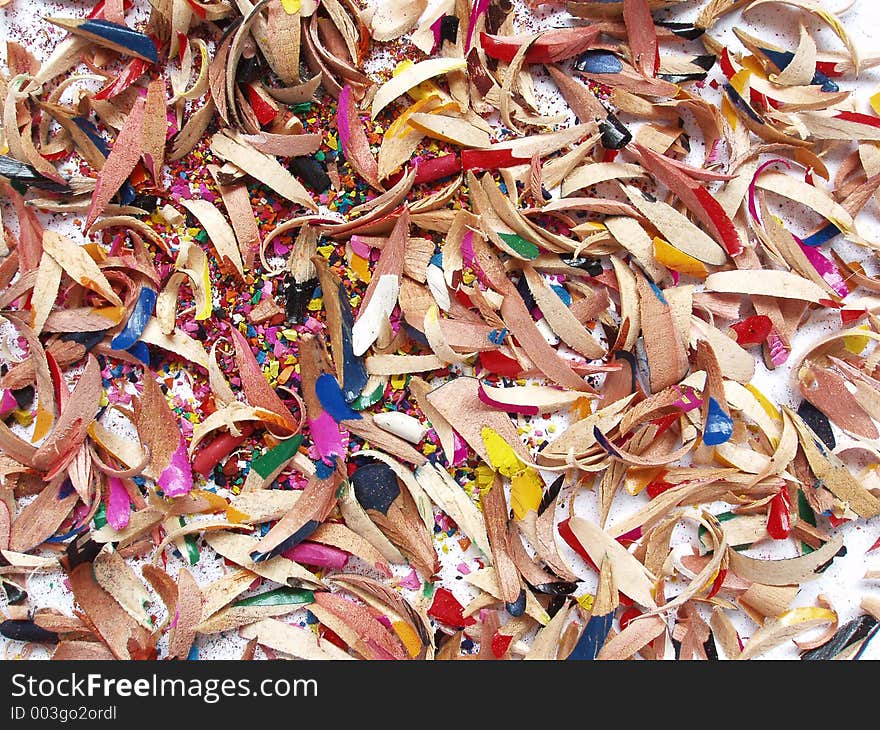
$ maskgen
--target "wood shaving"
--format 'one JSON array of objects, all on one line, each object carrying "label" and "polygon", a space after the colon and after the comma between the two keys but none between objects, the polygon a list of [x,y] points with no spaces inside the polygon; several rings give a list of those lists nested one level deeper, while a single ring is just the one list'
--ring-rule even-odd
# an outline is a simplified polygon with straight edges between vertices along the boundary
[{"label": "wood shaving", "polygon": [[[879,65],[843,16],[812,0],[741,0],[530,3],[272,0],[224,2],[99,2],[90,17],[35,18],[27,23],[49,48],[32,48],[13,25],[0,78],[4,150],[0,158],[0,538],[7,652],[65,659],[193,659],[220,644],[234,658],[600,660],[862,656],[869,639],[845,643],[879,611],[867,585],[844,597],[830,591],[839,569],[874,580],[872,520],[880,513],[880,319],[875,200],[880,182],[880,94],[861,98],[867,71]],[[74,609],[50,609],[33,588],[48,576]],[[784,35],[757,24],[777,9],[793,20]],[[18,642],[25,625],[48,641]]]}]

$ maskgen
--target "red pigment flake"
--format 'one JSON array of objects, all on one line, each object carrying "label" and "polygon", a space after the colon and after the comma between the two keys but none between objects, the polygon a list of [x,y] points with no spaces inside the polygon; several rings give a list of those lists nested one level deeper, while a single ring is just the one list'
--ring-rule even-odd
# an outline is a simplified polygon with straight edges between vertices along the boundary
[{"label": "red pigment flake", "polygon": [[464,617],[463,614],[464,607],[460,604],[450,590],[444,587],[438,587],[435,592],[432,604],[428,611],[429,616],[436,619],[441,622],[457,629],[461,629],[476,623],[474,617]]}]

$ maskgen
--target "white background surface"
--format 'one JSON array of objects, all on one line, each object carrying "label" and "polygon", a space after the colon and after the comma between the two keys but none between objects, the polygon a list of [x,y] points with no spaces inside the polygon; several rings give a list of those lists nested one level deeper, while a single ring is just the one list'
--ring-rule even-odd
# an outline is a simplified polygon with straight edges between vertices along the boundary
[{"label": "white background surface", "polygon": [[[839,613],[841,624],[859,614],[859,602],[864,595],[880,596],[878,581],[863,580],[866,569],[880,569],[880,552],[865,556],[865,551],[880,535],[880,520],[876,519],[842,527],[849,554],[836,560],[820,579],[804,586],[793,606],[815,605],[817,595],[824,595]],[[39,20],[41,16],[82,14],[87,6],[77,3],[15,1],[0,12],[0,37],[17,40],[42,59],[65,33]],[[798,17],[813,31],[820,49],[841,49],[841,43],[824,25],[789,8],[777,7],[750,14],[748,23],[737,12],[732,16],[744,29],[790,49],[796,46]],[[880,25],[880,4],[871,0],[859,0],[843,17],[848,30],[854,38],[863,57],[880,54],[880,42],[872,45],[871,36]],[[69,615],[73,608],[70,593],[61,586],[61,573],[32,577],[28,585],[32,607],[51,606]],[[792,373],[787,366],[769,374],[759,362],[755,384],[776,402],[796,407],[801,398],[792,384]],[[200,658],[238,658],[245,642],[232,631],[225,635],[198,638]],[[440,553],[446,585],[454,590],[464,603],[471,595],[461,581],[454,580],[462,557],[453,540],[449,540],[450,553]],[[838,80],[842,89],[857,89],[855,110],[868,112],[867,97],[877,89],[879,76],[875,70],[868,70],[856,81],[846,78]],[[224,572],[223,564],[202,547],[202,560],[193,569],[201,583],[216,579]],[[873,240],[880,240],[880,228],[876,216],[876,203],[872,200],[858,219],[861,231]],[[820,322],[803,330],[795,340],[789,363],[797,362],[799,355],[825,329]],[[785,546],[767,544],[755,547],[754,554],[763,557],[785,557],[796,554],[792,543]],[[613,506],[610,520],[612,524],[635,509],[637,501],[623,493]],[[588,516],[596,513],[594,492],[580,492],[575,507],[576,513]],[[794,644],[789,643],[766,654],[761,658],[796,659]],[[730,20],[720,24],[711,34],[729,41],[733,49],[740,50],[739,44],[729,31]],[[559,25],[560,12],[551,6],[542,6],[537,14],[548,25]],[[702,3],[686,3],[678,17],[691,20]],[[22,643],[6,642],[6,655],[11,658],[21,655]],[[875,640],[864,654],[865,658],[880,659],[880,641]],[[755,625],[746,620],[737,620],[744,639],[755,630]],[[586,572],[582,591],[591,591],[595,583],[595,576]],[[836,3],[822,3],[828,10],[839,11],[844,5]],[[396,570],[399,578],[410,573],[407,567]],[[581,564],[563,545],[572,564]],[[174,560],[169,560],[169,572],[177,570]],[[560,516],[568,513],[566,502],[559,510]],[[4,221],[12,218],[4,206]],[[418,600],[417,595],[407,592],[409,599]],[[39,650],[32,657],[45,656]],[[841,252],[839,240],[833,244]]]}]

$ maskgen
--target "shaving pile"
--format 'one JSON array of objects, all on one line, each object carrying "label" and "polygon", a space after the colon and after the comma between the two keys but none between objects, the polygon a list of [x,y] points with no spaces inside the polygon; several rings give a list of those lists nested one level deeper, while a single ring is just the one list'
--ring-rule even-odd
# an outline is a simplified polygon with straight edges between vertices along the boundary
[{"label": "shaving pile", "polygon": [[[677,21],[673,0],[573,1],[556,7],[559,24],[539,28],[530,8],[489,0],[383,0],[362,9],[355,0],[154,0],[139,18],[124,0],[101,0],[86,17],[47,18],[57,40],[43,63],[11,40],[2,85],[4,236],[0,242],[0,311],[4,334],[0,383],[0,571],[7,652],[26,657],[38,647],[56,659],[188,659],[218,635],[244,640],[241,658],[372,659],[750,659],[796,640],[801,658],[857,658],[878,628],[880,600],[866,593],[858,616],[842,621],[832,601],[798,602],[799,591],[846,553],[845,528],[880,515],[880,334],[876,242],[861,229],[880,199],[880,99],[855,99],[855,78],[880,60],[859,55],[839,18],[812,0],[710,0],[692,22]],[[717,22],[770,7],[790,20],[788,45],[736,29],[737,44],[725,47],[712,35]],[[46,574],[63,584],[72,608],[36,606],[28,584]],[[779,404],[755,385],[756,375],[782,369],[794,397]],[[799,333],[817,321],[825,327],[805,350],[792,347]],[[828,49],[809,31],[817,22],[834,32]],[[543,100],[548,87],[564,102],[558,112]]]}]

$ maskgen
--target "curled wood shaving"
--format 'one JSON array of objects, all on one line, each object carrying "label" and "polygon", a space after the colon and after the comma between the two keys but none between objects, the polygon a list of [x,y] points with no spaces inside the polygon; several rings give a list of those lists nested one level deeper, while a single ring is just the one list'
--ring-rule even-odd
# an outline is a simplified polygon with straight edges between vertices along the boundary
[{"label": "curled wood shaving", "polygon": [[550,325],[563,341],[575,350],[590,359],[598,359],[604,355],[604,350],[574,316],[554,291],[550,289],[531,265],[525,264],[522,269],[537,304]]},{"label": "curled wood shaving", "polygon": [[289,512],[276,523],[266,536],[259,541],[255,549],[261,553],[269,553],[302,527],[305,523],[312,522],[322,523],[335,505],[335,497],[334,492],[339,482],[338,474],[334,471],[331,479],[320,479],[314,476],[308,486]]},{"label": "curled wood shaving", "polygon": [[639,302],[639,311],[642,331],[654,333],[644,341],[650,370],[651,390],[657,392],[679,382],[688,371],[688,363],[686,350],[673,320],[669,303],[659,288],[647,281],[640,271],[636,273],[636,280]]},{"label": "curled wood shaving", "polygon": [[416,470],[415,477],[432,501],[452,518],[488,559],[492,554],[489,541],[479,510],[460,486],[443,470],[430,463],[426,463]]},{"label": "curled wood shaving", "polygon": [[54,533],[71,511],[78,499],[76,491],[64,497],[60,496],[62,482],[56,479],[53,484],[42,490],[34,501],[29,504],[13,521],[9,537],[9,547],[15,552],[25,552],[30,550]]},{"label": "curled wood shaving", "polygon": [[570,607],[562,607],[550,621],[538,631],[532,643],[529,651],[523,659],[537,661],[544,660],[554,660],[558,658],[557,652],[562,634],[567,624],[571,609]]},{"label": "curled wood shaving", "polygon": [[859,515],[870,517],[880,513],[880,500],[857,480],[834,454],[824,454],[817,445],[815,435],[797,414],[788,409],[787,414],[792,421],[798,433],[798,439],[812,471],[823,484],[838,497],[843,500]]},{"label": "curled wood shaving", "polygon": [[482,438],[482,428],[490,428],[512,447],[517,456],[523,461],[530,461],[530,456],[517,437],[515,429],[509,417],[485,405],[479,398],[479,382],[473,378],[459,378],[437,388],[427,395],[427,399],[440,414],[446,419],[485,462],[491,463]]},{"label": "curled wood shaving", "polygon": [[266,618],[258,622],[242,629],[239,634],[246,639],[255,639],[260,644],[299,659],[338,660],[346,660],[355,658],[328,641],[321,641],[310,631],[270,618]]},{"label": "curled wood shaving", "polygon": [[212,203],[202,200],[184,200],[180,203],[195,216],[208,234],[221,260],[225,260],[233,266],[240,276],[244,276],[243,265],[238,244],[236,240],[234,231],[218,209]]},{"label": "curled wood shaving", "polygon": [[[465,581],[479,588],[498,600],[502,599],[500,588],[494,568],[487,567],[466,576]],[[549,623],[550,617],[537,600],[530,590],[525,589],[525,612],[543,626]]]},{"label": "curled wood shaving", "polygon": [[[781,2],[801,9],[817,17],[826,23],[838,37],[842,40],[846,47],[856,72],[858,72],[859,64],[859,57],[858,52],[839,18],[834,14],[825,9],[818,3],[813,0],[778,0]],[[755,0],[745,9],[747,11],[765,4],[771,0]]]},{"label": "curled wood shaving", "polygon": [[486,529],[493,555],[493,563],[499,583],[501,596],[506,603],[514,603],[519,597],[521,586],[519,573],[511,555],[511,549],[508,542],[508,533],[506,526],[508,510],[500,478],[496,475],[495,483],[482,495],[481,503]]},{"label": "curled wood shaving", "polygon": [[[565,3],[559,29],[525,4],[382,1],[364,10],[351,0],[155,0],[143,33],[128,28],[131,48],[68,18],[50,21],[71,31],[39,63],[14,27],[0,84],[5,155],[0,156],[4,208],[0,241],[0,578],[8,592],[39,572],[76,600],[73,616],[35,608],[30,594],[6,613],[58,634],[54,658],[187,659],[198,635],[236,631],[248,643],[241,658],[560,659],[586,652],[603,659],[748,659],[817,645],[835,633],[839,614],[827,605],[791,607],[805,582],[818,580],[880,506],[877,477],[880,345],[872,200],[880,184],[878,98],[861,99],[851,81],[880,58],[858,52],[842,17],[812,0],[780,0],[798,22],[781,46],[744,31],[734,13],[759,21],[771,0],[707,0],[694,9],[673,0]],[[346,477],[367,459],[387,465],[397,490],[387,509],[363,509]],[[123,31],[128,7],[111,0],[94,12]],[[66,234],[47,213],[82,215],[83,235]],[[258,580],[282,587],[274,597],[244,600]],[[822,49],[812,21],[827,27],[843,46]],[[546,74],[565,112],[555,115],[542,95]],[[201,561],[213,555],[226,567],[206,580]],[[455,592],[441,561],[466,576]],[[273,603],[291,587],[303,603]],[[595,578],[599,586],[590,609],[585,593]]]},{"label": "curled wood shaving", "polygon": [[187,569],[182,568],[178,575],[178,595],[176,617],[176,621],[169,637],[169,655],[179,659],[187,658],[196,634],[196,627],[200,620],[204,598],[198,584]]},{"label": "curled wood shaving", "polygon": [[341,524],[333,523],[325,523],[317,528],[310,536],[311,540],[333,546],[355,555],[387,576],[391,574],[390,568],[381,553],[377,550],[366,540],[350,529]]},{"label": "curled wood shaving", "polygon": [[245,172],[268,186],[289,200],[315,212],[319,209],[303,185],[271,156],[258,151],[242,139],[217,132],[212,139],[212,150],[222,158],[240,168]]},{"label": "curled wood shaving", "polygon": [[151,629],[152,622],[146,608],[151,602],[151,597],[133,570],[116,551],[112,550],[109,545],[105,545],[94,561],[94,568],[96,580],[104,590],[108,592],[133,619],[146,629]]},{"label": "curled wood shaving", "polygon": [[799,635],[804,632],[830,622],[836,622],[837,618],[836,613],[827,609],[803,607],[794,609],[781,615],[778,619],[768,622],[757,631],[746,644],[737,658],[741,660],[747,660]]},{"label": "curled wood shaving", "polygon": [[650,616],[646,618],[634,620],[620,632],[606,641],[599,652],[597,659],[602,660],[618,661],[631,658],[642,649],[664,633],[667,629],[667,623],[659,616]]},{"label": "curled wood shaving", "polygon": [[323,585],[322,581],[313,573],[294,561],[281,556],[276,557],[257,563],[249,556],[256,548],[258,539],[247,536],[218,530],[206,532],[205,540],[209,546],[219,554],[251,572],[283,585],[294,585],[319,586]]},{"label": "curled wood shaving", "polygon": [[399,549],[391,542],[369,517],[355,497],[353,491],[346,482],[339,490],[339,504],[340,510],[346,522],[353,531],[373,546],[389,563],[402,564],[406,561]]},{"label": "curled wood shaving", "polygon": [[93,573],[92,564],[87,561],[72,567],[67,567],[68,577],[77,602],[88,617],[101,639],[116,659],[147,658],[150,640],[147,631],[138,625],[99,585]]},{"label": "curled wood shaving", "polygon": [[371,115],[374,119],[381,110],[404,93],[415,86],[436,76],[463,69],[466,65],[465,60],[452,58],[439,58],[426,60],[413,65],[378,88],[373,98],[371,106]]},{"label": "curled wood shaving", "polygon": [[202,605],[201,621],[204,622],[208,617],[212,616],[224,606],[246,591],[254,581],[254,574],[246,570],[236,570],[221,577],[205,586],[201,591],[203,600]]},{"label": "curled wood shaving", "polygon": [[768,270],[744,272],[736,271],[725,271],[712,274],[706,279],[705,285],[709,290],[728,293],[735,293],[743,295],[757,295],[800,300],[817,303],[828,297],[826,292],[820,287],[791,272]]},{"label": "curled wood shaving", "polygon": [[642,605],[651,608],[657,608],[653,595],[653,578],[641,563],[595,524],[578,517],[572,517],[569,523],[572,531],[594,562],[601,563],[603,558],[610,560],[613,567],[615,578],[621,591]]},{"label": "curled wood shaving", "polygon": [[278,616],[284,616],[297,607],[291,605],[243,606],[232,605],[222,609],[200,623],[196,626],[197,635],[207,635],[220,633],[244,626],[243,633],[253,624]]},{"label": "curled wood shaving", "polygon": [[120,530],[115,530],[109,523],[93,533],[92,538],[99,543],[117,543],[117,548],[123,548],[133,543],[154,529],[165,517],[164,512],[156,508],[150,507],[133,512],[130,516],[128,525]]},{"label": "curled wood shaving", "polygon": [[823,545],[820,549],[800,557],[781,560],[761,560],[745,556],[733,550],[729,551],[729,567],[737,576],[756,583],[784,586],[814,580],[819,577],[816,571],[823,566],[839,552],[843,544],[842,538],[836,538]]},{"label": "curled wood shaving", "polygon": [[315,595],[316,606],[324,611],[323,617],[328,618],[328,614],[335,618],[338,626],[340,622],[350,630],[343,633],[351,647],[368,658],[382,658],[405,659],[407,655],[398,636],[385,628],[364,605],[347,600],[336,594],[322,592]]}]

